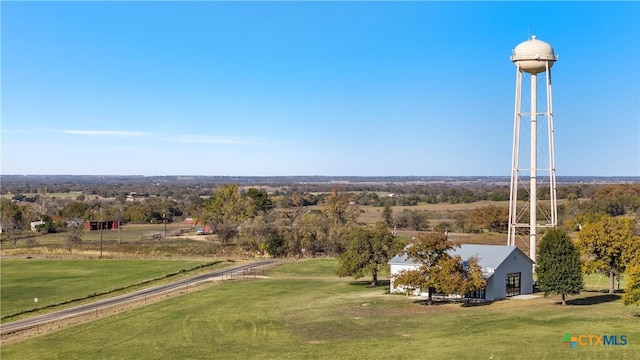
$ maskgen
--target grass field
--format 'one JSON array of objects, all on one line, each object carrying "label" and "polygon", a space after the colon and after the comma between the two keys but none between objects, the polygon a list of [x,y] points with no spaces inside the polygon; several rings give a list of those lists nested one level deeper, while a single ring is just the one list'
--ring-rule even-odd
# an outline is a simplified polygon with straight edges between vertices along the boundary
[{"label": "grass field", "polygon": [[[1,307],[0,312],[3,318],[8,315],[72,300],[79,299],[98,293],[102,293],[129,286],[206,263],[205,261],[114,260],[73,260],[3,259],[1,266]],[[37,298],[38,302],[33,301]]]},{"label": "grass field", "polygon": [[[465,307],[455,304],[427,306],[401,295],[388,295],[386,286],[368,287],[366,283],[337,278],[332,274],[337,262],[331,259],[320,259],[294,262],[275,270],[268,279],[225,282],[147,306],[22,342],[1,346],[1,359],[104,359],[108,358],[169,359],[415,359],[638,359],[640,355],[640,309],[623,307],[618,297],[595,291],[586,292],[578,297],[569,297],[570,305],[563,307],[557,304],[558,297],[499,301],[488,305]],[[565,334],[576,336],[589,334],[626,336],[627,344],[623,346],[576,346],[573,350],[562,344]]]}]

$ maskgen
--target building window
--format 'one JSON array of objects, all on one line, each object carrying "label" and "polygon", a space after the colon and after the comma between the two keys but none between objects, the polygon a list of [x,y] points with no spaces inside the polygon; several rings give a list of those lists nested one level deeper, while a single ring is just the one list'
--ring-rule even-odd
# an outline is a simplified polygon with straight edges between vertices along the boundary
[{"label": "building window", "polygon": [[486,289],[481,289],[483,290],[475,291],[471,292],[467,294],[467,297],[470,299],[485,299],[486,297]]},{"label": "building window", "polygon": [[511,273],[507,274],[506,281],[506,296],[508,297],[513,296],[520,295],[521,291],[521,273],[519,272],[517,273]]}]

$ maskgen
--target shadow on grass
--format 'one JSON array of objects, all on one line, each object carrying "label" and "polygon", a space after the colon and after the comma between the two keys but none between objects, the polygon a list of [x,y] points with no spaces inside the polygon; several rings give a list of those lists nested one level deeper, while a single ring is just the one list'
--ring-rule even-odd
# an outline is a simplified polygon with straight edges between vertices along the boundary
[{"label": "shadow on grass", "polygon": [[438,306],[451,304],[452,302],[445,300],[443,300],[437,299],[433,298],[431,305],[427,299],[416,299],[412,301],[414,304],[418,304],[426,306]]},{"label": "shadow on grass", "polygon": [[[576,299],[566,300],[567,305],[594,305],[611,302],[619,300],[622,297],[618,294],[611,294],[605,293],[607,294],[600,294]],[[558,305],[562,302],[557,302]]]},{"label": "shadow on grass", "polygon": [[484,306],[493,304],[497,300],[473,300],[471,301],[462,303],[461,306],[462,307],[469,307]]},{"label": "shadow on grass", "polygon": [[377,284],[375,285],[371,285],[371,281],[369,280],[364,280],[360,281],[353,281],[349,282],[349,285],[364,287],[373,288],[386,288],[388,291],[390,284],[390,280],[378,280]]}]

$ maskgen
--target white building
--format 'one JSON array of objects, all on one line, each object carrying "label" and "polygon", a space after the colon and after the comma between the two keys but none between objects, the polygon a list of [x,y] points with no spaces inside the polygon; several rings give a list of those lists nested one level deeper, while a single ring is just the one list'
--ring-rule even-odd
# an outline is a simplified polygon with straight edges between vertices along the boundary
[{"label": "white building", "polygon": [[39,220],[41,221],[34,221],[30,222],[30,227],[32,231],[36,231],[38,226],[40,225],[44,225],[45,223],[46,222]]},{"label": "white building", "polygon": [[[477,257],[487,283],[486,288],[474,296],[482,299],[495,300],[517,295],[533,293],[533,261],[517,247],[513,246],[483,245],[475,245],[465,244],[452,250],[452,255],[459,255],[464,261],[474,256]],[[409,259],[401,253],[390,260],[390,293],[404,292],[401,288],[395,287],[393,279],[401,270],[417,270],[421,265]],[[416,291],[415,295],[427,295],[421,291]]]}]

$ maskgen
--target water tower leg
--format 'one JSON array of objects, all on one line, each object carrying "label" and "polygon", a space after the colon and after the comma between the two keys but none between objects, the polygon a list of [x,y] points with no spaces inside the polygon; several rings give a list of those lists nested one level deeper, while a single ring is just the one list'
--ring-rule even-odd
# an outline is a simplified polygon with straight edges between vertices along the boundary
[{"label": "water tower leg", "polygon": [[536,230],[537,218],[536,220],[537,202],[537,185],[536,181],[537,173],[537,74],[531,74],[531,112],[530,116],[531,120],[531,127],[530,134],[531,138],[530,151],[530,215],[530,257],[535,263],[536,259],[536,238],[537,234]]}]

